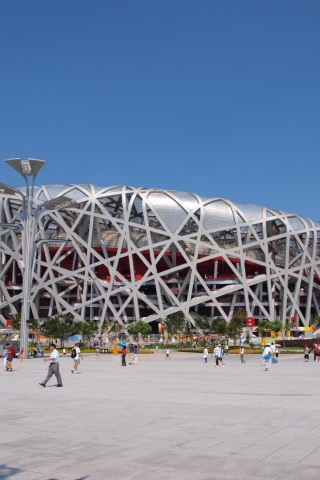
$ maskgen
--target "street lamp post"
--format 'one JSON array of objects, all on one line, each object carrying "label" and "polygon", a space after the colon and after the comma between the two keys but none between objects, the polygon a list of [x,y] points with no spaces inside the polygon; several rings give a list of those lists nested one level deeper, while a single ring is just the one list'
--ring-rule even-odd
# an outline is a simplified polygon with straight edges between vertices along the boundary
[{"label": "street lamp post", "polygon": [[30,311],[30,301],[33,272],[36,249],[37,226],[40,214],[46,210],[63,209],[73,207],[78,204],[66,196],[62,196],[49,200],[34,208],[33,201],[35,180],[38,173],[45,163],[43,160],[33,159],[23,160],[15,158],[4,161],[20,174],[24,179],[26,186],[26,193],[24,194],[19,190],[5,184],[0,183],[0,192],[17,196],[21,199],[22,205],[21,221],[22,227],[22,269],[23,273],[22,296],[21,322],[20,331],[20,350],[24,349],[24,358],[28,358],[28,326]]},{"label": "street lamp post", "polygon": [[96,283],[96,279],[90,277],[87,281],[90,286],[90,294],[91,298],[90,309],[90,318],[89,320],[91,321],[93,317],[92,312],[93,312],[93,308],[92,304],[93,300],[93,287]]}]

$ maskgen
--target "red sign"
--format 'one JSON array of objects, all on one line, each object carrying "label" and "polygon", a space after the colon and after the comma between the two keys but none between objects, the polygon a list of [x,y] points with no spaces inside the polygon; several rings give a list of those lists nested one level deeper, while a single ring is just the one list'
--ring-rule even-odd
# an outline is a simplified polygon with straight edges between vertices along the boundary
[{"label": "red sign", "polygon": [[12,328],[12,320],[11,319],[7,319],[6,322],[6,328]]},{"label": "red sign", "polygon": [[249,327],[253,327],[255,326],[254,319],[253,317],[247,317],[246,322],[246,326]]},{"label": "red sign", "polygon": [[298,318],[294,316],[292,317],[291,318],[291,323],[294,323],[297,319]]}]

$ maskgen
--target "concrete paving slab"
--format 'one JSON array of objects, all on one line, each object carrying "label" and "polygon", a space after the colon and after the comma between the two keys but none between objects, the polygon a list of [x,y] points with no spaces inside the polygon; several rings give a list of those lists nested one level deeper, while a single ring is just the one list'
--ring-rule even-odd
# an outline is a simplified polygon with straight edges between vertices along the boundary
[{"label": "concrete paving slab", "polygon": [[46,377],[47,367],[40,358],[14,362],[14,373],[0,372],[2,390],[0,416],[2,431],[6,433],[0,437],[0,479],[22,480],[84,480],[117,479],[136,480],[150,477],[154,480],[222,480],[226,479],[247,480],[271,478],[285,480],[299,478],[314,480],[320,478],[317,469],[320,449],[319,364],[303,362],[302,356],[293,355],[281,356],[279,363],[268,372],[263,371],[260,356],[247,356],[247,363],[241,366],[238,356],[227,355],[225,368],[215,369],[212,357],[206,365],[199,354],[175,352],[169,363],[162,354],[140,356],[138,365],[123,368],[109,355],[87,355],[80,366],[81,374],[72,375],[70,371],[73,361],[69,358],[61,358],[62,388],[57,388],[53,380],[50,387],[42,388],[37,384]]}]

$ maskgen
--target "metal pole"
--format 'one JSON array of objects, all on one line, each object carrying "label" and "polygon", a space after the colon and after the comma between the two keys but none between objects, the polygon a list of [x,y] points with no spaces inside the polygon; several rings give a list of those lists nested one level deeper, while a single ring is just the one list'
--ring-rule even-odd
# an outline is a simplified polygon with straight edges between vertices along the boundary
[{"label": "metal pole", "polygon": [[24,218],[22,218],[23,226],[22,237],[23,253],[22,251],[23,265],[24,267],[23,272],[22,301],[20,335],[20,350],[24,351],[23,357],[28,359],[29,333],[28,324],[29,320],[30,302],[31,287],[32,279],[31,277],[32,273],[31,242],[32,220],[30,213],[30,199],[29,190],[27,187],[27,195],[25,201],[26,206],[24,214]]},{"label": "metal pole", "polygon": [[[5,184],[1,184],[3,190],[7,193],[20,196],[22,203],[22,207],[21,222],[23,227],[22,232],[22,248],[23,270],[22,300],[20,334],[20,349],[24,350],[23,358],[28,358],[29,334],[29,330],[28,326],[30,314],[31,294],[34,263],[36,252],[35,248],[37,232],[36,232],[39,215],[42,210],[53,210],[61,208],[69,208],[78,204],[68,197],[62,196],[48,201],[33,210],[34,185],[37,174],[45,163],[43,160],[31,159],[26,160],[16,159],[9,159],[4,161],[20,174],[24,178],[26,186],[26,193],[25,195],[18,190]],[[31,186],[28,177],[32,180]]]}]

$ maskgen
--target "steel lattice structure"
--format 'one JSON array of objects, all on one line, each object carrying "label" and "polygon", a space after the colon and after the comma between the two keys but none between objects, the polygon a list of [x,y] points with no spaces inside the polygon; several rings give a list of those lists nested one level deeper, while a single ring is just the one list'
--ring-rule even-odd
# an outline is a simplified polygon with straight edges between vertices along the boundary
[{"label": "steel lattice structure", "polygon": [[[320,280],[320,224],[303,217],[254,205],[240,205],[221,198],[204,198],[191,193],[119,186],[101,188],[91,185],[53,185],[36,188],[35,206],[63,194],[77,201],[80,208],[62,211],[44,211],[39,220],[34,255],[35,259],[32,291],[30,300],[32,316],[41,320],[57,313],[71,313],[77,319],[116,320],[121,324],[142,317],[148,322],[157,321],[181,310],[193,325],[196,315],[219,316],[229,320],[236,308],[245,307],[249,315],[257,320],[261,318],[286,320],[296,316],[301,326],[309,326],[311,315],[319,315]],[[15,313],[21,309],[22,261],[21,231],[4,227],[5,223],[19,223],[20,201],[17,197],[1,195],[1,267],[0,278],[2,323],[8,316],[8,312]],[[65,238],[67,243],[53,242]]]}]

